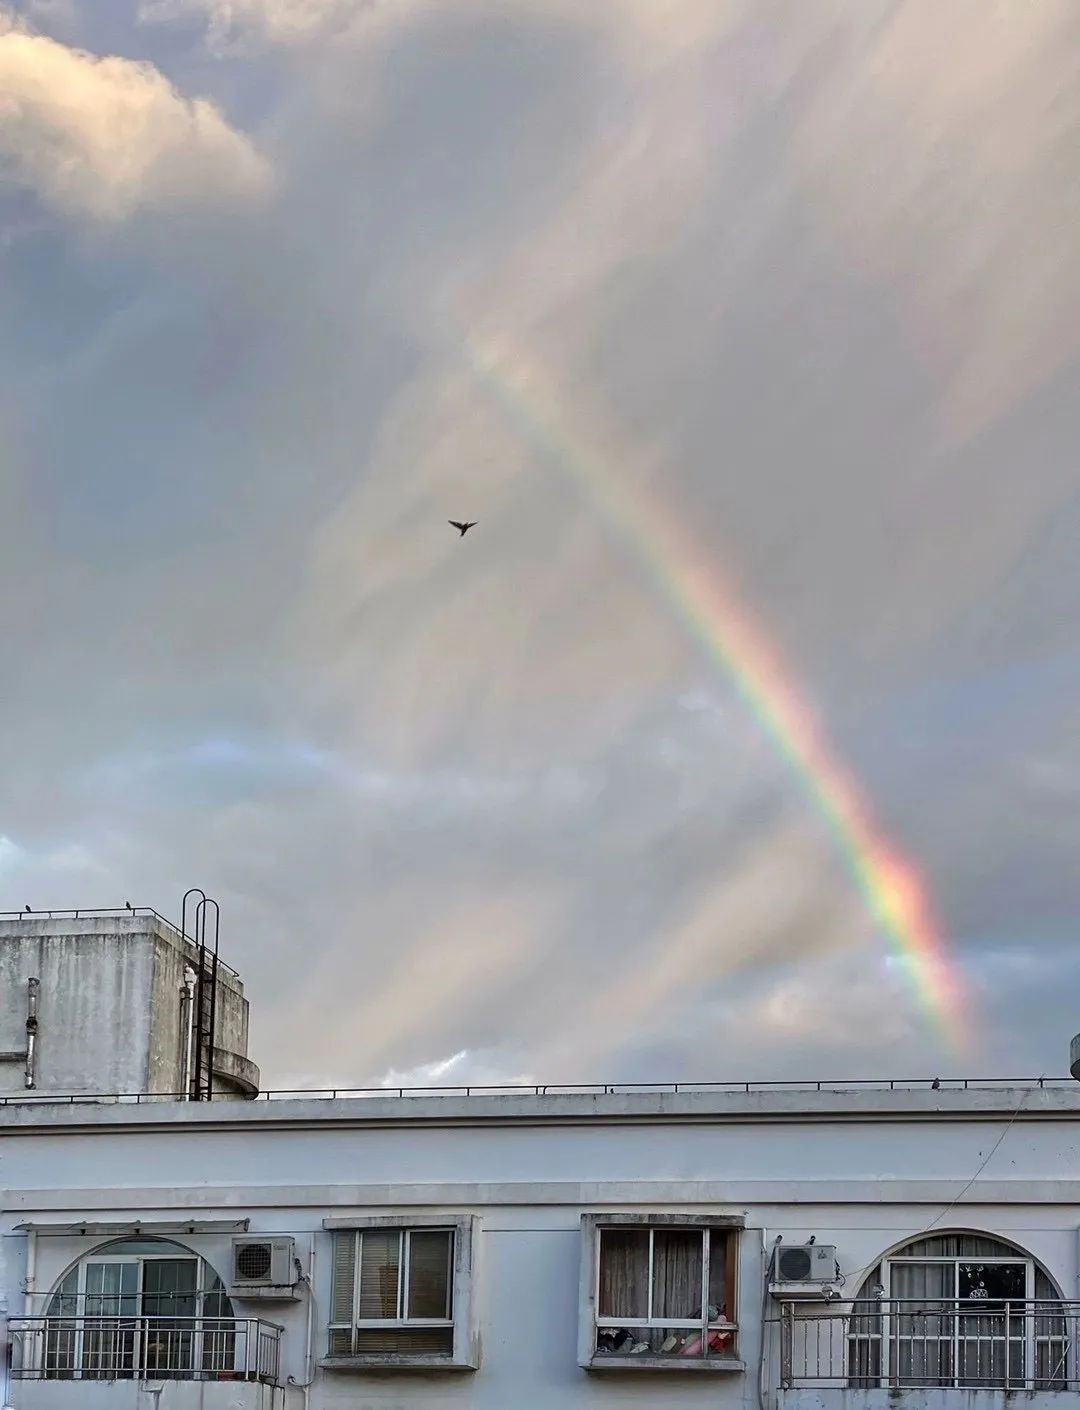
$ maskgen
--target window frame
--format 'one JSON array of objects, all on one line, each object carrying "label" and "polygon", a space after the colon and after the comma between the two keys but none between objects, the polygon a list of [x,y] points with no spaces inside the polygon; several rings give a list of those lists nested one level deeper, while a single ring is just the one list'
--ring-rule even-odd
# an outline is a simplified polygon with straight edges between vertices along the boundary
[{"label": "window frame", "polygon": [[[606,1327],[683,1328],[707,1333],[719,1329],[731,1332],[737,1340],[741,1330],[739,1319],[739,1294],[740,1232],[746,1227],[744,1214],[686,1214],[658,1212],[640,1213],[588,1213],[581,1216],[582,1240],[578,1362],[588,1371],[738,1372],[746,1369],[739,1352],[688,1357],[655,1354],[613,1355],[597,1352],[597,1333]],[[703,1238],[702,1315],[697,1319],[604,1317],[599,1316],[600,1264],[602,1235],[605,1230],[650,1232],[649,1311],[652,1307],[653,1292],[651,1271],[655,1231],[700,1231]],[[723,1233],[728,1313],[721,1321],[708,1322],[708,1291],[714,1234]]]},{"label": "window frame", "polygon": [[[452,1254],[448,1286],[450,1318],[407,1317],[408,1273],[407,1253],[399,1263],[397,1303],[398,1316],[391,1318],[359,1318],[361,1262],[354,1259],[353,1320],[348,1324],[332,1320],[333,1258],[332,1254],[325,1287],[327,1314],[323,1329],[326,1352],[319,1363],[326,1370],[474,1371],[480,1365],[479,1340],[475,1323],[474,1283],[478,1220],[476,1216],[417,1214],[331,1218],[323,1219],[323,1228],[331,1235],[331,1248],[336,1237],[378,1232],[397,1232],[402,1236],[401,1247],[405,1255],[410,1233],[450,1232]],[[353,1351],[347,1354],[332,1354],[329,1349],[331,1334],[336,1331],[452,1328],[452,1349],[451,1354]]]}]

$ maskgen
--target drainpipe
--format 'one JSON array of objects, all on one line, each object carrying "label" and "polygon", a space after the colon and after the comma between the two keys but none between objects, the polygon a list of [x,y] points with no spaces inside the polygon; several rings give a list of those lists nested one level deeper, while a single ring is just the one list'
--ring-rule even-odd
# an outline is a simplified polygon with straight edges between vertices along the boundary
[{"label": "drainpipe", "polygon": [[194,998],[196,977],[191,965],[185,966],[181,1027],[183,1043],[181,1059],[181,1075],[180,1090],[184,1095],[184,1099],[190,1099],[190,1087],[194,1017]]},{"label": "drainpipe", "polygon": [[766,1410],[767,1402],[767,1372],[769,1368],[769,1344],[767,1332],[768,1322],[769,1284],[777,1248],[782,1240],[782,1235],[778,1235],[770,1251],[767,1241],[767,1231],[763,1225],[761,1232],[761,1245],[763,1268],[763,1280],[760,1325],[760,1351],[758,1385],[758,1398],[759,1410]]},{"label": "drainpipe", "polygon": [[302,1391],[304,1410],[309,1410],[310,1391],[315,1375],[314,1326],[315,1302],[315,1273],[317,1242],[316,1234],[312,1232],[309,1245],[309,1259],[308,1272],[303,1280],[307,1285],[306,1343],[305,1356],[305,1381],[297,1382],[294,1377],[287,1377],[287,1385]]},{"label": "drainpipe", "polygon": [[27,1234],[27,1250],[24,1282],[26,1315],[34,1315],[34,1304],[36,1272],[37,1240],[36,1230],[30,1229]]},{"label": "drainpipe", "polygon": [[25,1088],[32,1089],[35,1085],[35,1063],[38,1022],[38,1001],[40,982],[38,978],[33,977],[28,980],[28,990],[26,1028],[27,1037],[25,1079]]},{"label": "drainpipe", "polygon": [[0,1295],[0,1407],[4,1410],[11,1410],[9,1399],[9,1386],[11,1347],[8,1319],[8,1309],[6,1296]]}]

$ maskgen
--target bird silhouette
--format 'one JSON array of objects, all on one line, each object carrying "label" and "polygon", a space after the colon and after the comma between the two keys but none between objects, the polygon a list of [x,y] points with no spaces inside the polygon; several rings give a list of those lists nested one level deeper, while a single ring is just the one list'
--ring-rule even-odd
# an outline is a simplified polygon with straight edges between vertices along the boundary
[{"label": "bird silhouette", "polygon": [[125,901],[125,906],[128,911],[132,913],[134,912],[134,908],[130,902],[131,901]]},{"label": "bird silhouette", "polygon": [[28,903],[26,906],[25,904],[25,912],[30,913],[32,908]]},{"label": "bird silhouette", "polygon": [[465,534],[470,528],[475,526],[476,521],[463,522],[457,521],[448,521],[449,524],[459,530],[460,536],[464,537]]},{"label": "bird silhouette", "polygon": [[933,1090],[939,1090],[941,1086],[940,1079],[936,1077],[931,1084]]}]

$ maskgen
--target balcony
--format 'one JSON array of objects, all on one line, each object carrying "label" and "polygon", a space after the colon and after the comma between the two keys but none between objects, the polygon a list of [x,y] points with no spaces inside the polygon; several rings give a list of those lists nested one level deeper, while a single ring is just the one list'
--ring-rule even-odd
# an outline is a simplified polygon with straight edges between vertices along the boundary
[{"label": "balcony", "polygon": [[870,1410],[905,1403],[923,1410],[953,1410],[962,1402],[966,1410],[989,1410],[1023,1394],[1026,1407],[1063,1407],[1063,1394],[1080,1392],[1080,1303],[1011,1300],[1007,1302],[927,1298],[829,1302],[819,1305],[784,1303],[780,1305],[780,1410]]},{"label": "balcony", "polygon": [[260,1319],[214,1317],[66,1315],[10,1317],[9,1328],[12,1344],[12,1402],[16,1410],[91,1410],[142,1406],[146,1388],[160,1388],[157,1400],[160,1410],[185,1410],[196,1407],[247,1410],[269,1410],[279,1378],[280,1326]]}]

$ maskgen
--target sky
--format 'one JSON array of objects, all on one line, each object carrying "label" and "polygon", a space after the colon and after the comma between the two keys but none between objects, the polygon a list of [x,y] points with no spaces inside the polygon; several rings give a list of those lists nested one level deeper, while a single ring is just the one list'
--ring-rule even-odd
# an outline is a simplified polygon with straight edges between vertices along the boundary
[{"label": "sky", "polygon": [[[241,971],[252,1006],[251,1052],[267,1086],[1062,1074],[1080,1018],[1080,469],[1080,11],[1074,1],[861,0],[0,0],[0,909],[146,904],[174,918],[189,885],[219,899],[223,955]],[[889,926],[873,903],[884,857],[901,864],[924,923]],[[446,520],[478,521],[463,540]]]}]

